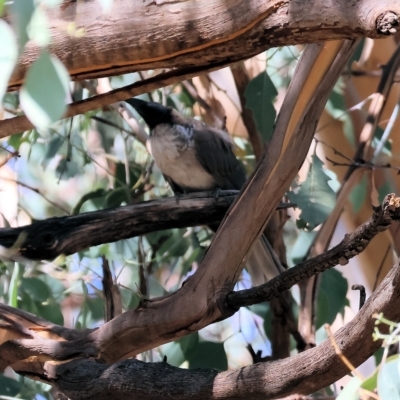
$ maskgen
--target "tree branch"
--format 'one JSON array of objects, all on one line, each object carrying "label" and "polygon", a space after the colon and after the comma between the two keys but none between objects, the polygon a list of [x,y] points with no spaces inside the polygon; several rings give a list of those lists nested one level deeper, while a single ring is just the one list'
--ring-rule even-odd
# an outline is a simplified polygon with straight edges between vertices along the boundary
[{"label": "tree branch", "polygon": [[[51,51],[58,56],[67,68],[74,80],[90,79],[152,69],[197,66],[206,70],[209,65],[230,63],[248,58],[272,47],[317,42],[336,39],[346,39],[363,36],[381,37],[397,31],[400,6],[395,0],[361,0],[356,3],[350,3],[345,0],[332,0],[327,8],[324,2],[313,2],[312,6],[298,0],[243,0],[228,3],[224,0],[183,1],[144,1],[114,0],[109,13],[103,13],[96,0],[87,0],[83,2],[69,1],[60,6],[49,10],[50,32],[52,38]],[[29,41],[10,82],[11,91],[19,88],[28,67],[38,57],[39,48]],[[84,36],[71,34],[69,27],[73,22],[75,29],[85,31]]]},{"label": "tree branch", "polygon": [[270,300],[299,282],[324,271],[337,265],[346,265],[350,259],[361,253],[378,233],[387,230],[393,221],[400,221],[400,198],[392,194],[386,196],[381,206],[375,208],[373,214],[369,220],[357,228],[355,232],[349,234],[336,246],[322,254],[307,260],[284,272],[280,275],[268,282],[260,286],[254,288],[233,292],[227,296],[227,306],[236,309],[244,306],[248,306]]},{"label": "tree branch", "polygon": [[[347,372],[332,350],[329,341],[324,342],[319,349],[312,349],[292,358],[272,363],[265,363],[219,374],[211,370],[181,370],[162,363],[148,364],[133,360],[118,363],[111,366],[99,363],[94,359],[102,358],[101,344],[95,337],[100,330],[77,331],[57,326],[23,311],[0,304],[0,317],[3,322],[1,329],[8,334],[0,346],[0,369],[10,365],[19,373],[54,384],[72,399],[113,398],[124,399],[134,395],[146,399],[164,398],[211,399],[221,398],[217,392],[227,390],[226,398],[243,398],[249,386],[253,385],[252,398],[270,398],[296,393],[310,393],[330,384]],[[274,298],[311,273],[318,273],[340,261],[345,262],[363,250],[376,234],[383,231],[400,218],[400,198],[393,195],[387,195],[381,206],[375,209],[370,220],[349,235],[324,258],[320,256],[294,267],[269,283],[258,288],[231,293],[226,297],[227,311],[221,318],[227,318],[231,313],[229,306],[237,308]],[[396,300],[400,300],[400,268],[393,269],[375,293],[364,306],[361,312],[336,338],[346,356],[354,363],[358,365],[371,355],[380,345],[371,338],[374,325],[371,316],[377,312],[383,312],[386,318],[398,320],[400,313]],[[237,392],[234,396],[228,389],[240,374],[244,374],[236,386]],[[139,306],[138,313],[151,310],[151,300]],[[157,373],[158,385],[163,388],[159,393],[149,381],[153,378]],[[322,379],[303,379],[310,374],[320,374]],[[281,373],[286,370],[295,371],[295,376]],[[296,368],[300,365],[308,365],[308,368]],[[182,289],[173,296],[182,295]],[[59,360],[71,360],[60,364]],[[218,386],[210,390],[218,380]],[[110,329],[115,319],[108,324]],[[113,345],[121,346],[117,340]],[[182,304],[187,300],[181,297]],[[253,380],[255,374],[259,380]]]},{"label": "tree branch", "polygon": [[[335,352],[328,338],[318,346],[292,357],[277,361],[260,363],[242,368],[238,370],[218,373],[214,370],[196,369],[180,369],[164,363],[152,364],[130,359],[111,365],[104,365],[92,359],[76,359],[65,363],[43,362],[40,368],[34,363],[14,367],[16,372],[54,384],[69,397],[75,400],[86,400],[93,399],[102,400],[111,399],[126,400],[136,398],[147,400],[164,399],[207,400],[228,399],[233,400],[248,399],[250,393],[252,399],[270,399],[281,398],[295,393],[304,394],[313,393],[331,384],[349,372]],[[386,318],[395,321],[400,320],[400,265],[395,265],[376,291],[371,296],[353,320],[335,334],[335,340],[344,356],[354,365],[358,366],[372,355],[381,345],[381,341],[372,341],[372,335],[375,327],[373,314],[382,312]]]},{"label": "tree branch", "polygon": [[239,191],[221,191],[217,199],[213,193],[193,193],[189,195],[183,195],[178,198],[173,197],[148,201],[141,203],[112,209],[90,212],[68,217],[56,217],[36,222],[30,225],[16,228],[6,228],[0,229],[0,245],[14,250],[24,257],[35,260],[51,260],[62,254],[69,255],[96,245],[113,242],[160,230],[201,225],[220,222]]}]

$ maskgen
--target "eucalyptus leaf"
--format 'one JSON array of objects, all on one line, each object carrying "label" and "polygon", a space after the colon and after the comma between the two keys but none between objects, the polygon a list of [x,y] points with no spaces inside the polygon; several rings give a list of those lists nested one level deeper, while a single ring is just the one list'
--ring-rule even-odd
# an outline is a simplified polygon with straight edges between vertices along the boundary
[{"label": "eucalyptus leaf", "polygon": [[21,1],[13,1],[11,4],[11,18],[17,34],[19,46],[19,50],[21,53],[25,45],[29,39],[28,31],[28,27],[35,9],[34,0],[25,0]]},{"label": "eucalyptus leaf", "polygon": [[300,184],[300,188],[296,191],[292,191],[287,194],[291,202],[296,203],[301,210],[300,218],[297,222],[298,227],[309,230],[313,230],[315,227],[324,222],[335,206],[336,194],[328,183],[330,179],[324,171],[322,162],[316,155],[312,155],[312,162],[306,180]]},{"label": "eucalyptus leaf", "polygon": [[395,355],[387,359],[386,363],[382,365],[378,374],[378,382],[377,386],[379,395],[381,400],[400,400],[400,385],[399,362],[399,356]]},{"label": "eucalyptus leaf", "polygon": [[226,370],[228,366],[227,359],[223,343],[217,343],[206,341],[199,341],[198,345],[194,348],[187,351],[185,353],[189,362],[189,368],[211,368],[216,369],[222,371]]},{"label": "eucalyptus leaf", "polygon": [[359,400],[360,398],[359,390],[362,383],[361,379],[357,377],[353,377],[340,393],[336,400]]},{"label": "eucalyptus leaf", "polygon": [[66,111],[66,97],[68,93],[68,88],[69,76],[67,71],[60,61],[46,51],[42,51],[38,59],[32,65],[27,72],[25,82],[20,91],[20,100],[22,108],[31,122],[39,129],[45,129],[52,123],[60,119]]},{"label": "eucalyptus leaf", "polygon": [[273,103],[278,93],[274,85],[266,71],[265,71],[260,74],[251,80],[246,88],[244,93],[246,100],[246,108],[251,110],[258,130],[262,137],[263,141],[267,141],[271,139],[272,129],[276,116],[276,112]]},{"label": "eucalyptus leaf", "polygon": [[0,396],[15,396],[19,393],[21,389],[21,385],[18,381],[5,376],[2,374],[0,374]]},{"label": "eucalyptus leaf", "polygon": [[322,275],[317,300],[316,327],[318,330],[324,323],[332,324],[336,318],[338,314],[344,315],[344,308],[350,304],[346,296],[348,289],[348,282],[339,271],[333,269],[325,271]]}]

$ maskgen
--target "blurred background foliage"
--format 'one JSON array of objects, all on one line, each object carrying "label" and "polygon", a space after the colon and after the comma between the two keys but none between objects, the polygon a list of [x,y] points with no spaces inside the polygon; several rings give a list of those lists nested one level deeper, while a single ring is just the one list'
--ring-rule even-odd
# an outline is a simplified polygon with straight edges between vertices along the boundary
[{"label": "blurred background foliage", "polygon": [[[2,42],[0,76],[1,120],[25,113],[37,128],[0,140],[0,227],[14,227],[49,218],[110,208],[173,195],[143,144],[132,136],[132,127],[123,116],[118,104],[71,118],[59,120],[64,112],[66,103],[87,98],[99,92],[100,81],[69,82],[68,74],[59,61],[45,50],[51,40],[46,29],[44,6],[58,4],[57,0],[38,2],[27,0],[21,8],[21,1],[10,4],[15,15],[12,28],[0,19],[0,37],[7,39]],[[142,298],[151,298],[175,291],[195,270],[212,238],[212,233],[205,227],[163,231],[95,247],[67,257],[61,256],[50,262],[10,262],[5,259],[0,260],[0,301],[24,310],[58,324],[79,329],[96,327],[104,323],[104,297],[102,289],[102,256],[108,260],[116,286],[119,290],[123,311],[135,307]],[[289,268],[305,257],[316,233],[335,206],[336,195],[356,147],[365,119],[369,96],[375,91],[381,74],[380,66],[388,60],[397,46],[395,37],[382,41],[364,40],[333,90],[317,130],[317,140],[286,197],[299,207],[287,212],[288,218],[283,230]],[[235,138],[237,156],[250,174],[256,162],[246,126],[241,116],[242,106],[239,96],[244,96],[246,108],[251,110],[258,131],[265,142],[270,139],[274,121],[302,49],[297,46],[269,50],[247,61],[242,65],[250,80],[243,93],[238,90],[231,69],[227,68],[144,95],[143,99],[156,101],[175,108],[184,114],[228,130]],[[252,362],[249,346],[264,357],[271,353],[271,311],[268,303],[238,311],[234,316],[174,342],[166,344],[140,355],[141,360],[160,361],[166,356],[169,364],[184,367],[204,367],[222,370],[239,368]],[[398,244],[397,230],[375,239],[367,251],[345,268],[341,267],[325,272],[319,285],[316,320],[317,343],[325,338],[324,323],[333,324],[333,330],[340,327],[358,311],[358,296],[348,290],[352,283],[363,283],[369,293],[393,263],[393,256]],[[332,245],[369,217],[371,206],[371,194],[376,192],[379,198],[398,189],[397,169],[377,168],[367,172],[348,196],[348,202],[333,235]],[[390,138],[382,143],[380,139],[399,100],[399,88],[395,83],[371,147],[381,149],[374,159],[377,165],[397,164],[399,140],[393,133],[399,127],[396,119]],[[16,375],[10,369],[0,376],[0,398],[52,398],[51,387]],[[6,93],[7,82],[18,56],[28,40],[33,40],[43,48],[37,63],[33,64],[19,93]],[[107,83],[113,89],[153,76],[158,70],[108,78]],[[252,285],[245,270],[235,288],[242,289]],[[298,288],[293,288],[294,310],[296,316],[299,299]],[[333,385],[324,392],[330,395],[338,389]],[[127,108],[141,122],[135,110]],[[291,352],[296,352],[293,340]],[[109,2],[102,1],[106,10]]]}]

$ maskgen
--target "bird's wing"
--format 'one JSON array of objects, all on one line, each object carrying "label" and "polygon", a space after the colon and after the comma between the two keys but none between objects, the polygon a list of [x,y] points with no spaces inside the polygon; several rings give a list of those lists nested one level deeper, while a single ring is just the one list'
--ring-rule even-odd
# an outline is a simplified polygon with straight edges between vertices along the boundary
[{"label": "bird's wing", "polygon": [[[214,129],[204,125],[203,127],[195,126],[193,130],[194,149],[198,160],[202,166],[209,174],[213,176],[219,188],[223,190],[241,189],[246,179],[244,171],[242,166],[233,153],[233,143],[230,139],[227,133]],[[227,138],[224,137],[226,134]]]}]

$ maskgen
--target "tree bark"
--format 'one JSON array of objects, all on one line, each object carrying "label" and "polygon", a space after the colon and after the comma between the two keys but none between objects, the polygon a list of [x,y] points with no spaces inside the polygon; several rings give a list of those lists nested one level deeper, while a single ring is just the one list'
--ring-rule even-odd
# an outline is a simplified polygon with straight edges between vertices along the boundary
[{"label": "tree bark", "polygon": [[[383,37],[397,30],[400,5],[396,0],[362,0],[355,2],[344,0],[334,0],[327,3],[323,0],[312,1],[300,0],[198,0],[179,0],[175,1],[159,0],[132,1],[128,0],[114,0],[109,13],[103,13],[97,0],[66,1],[60,6],[48,11],[52,40],[51,51],[59,57],[75,80],[116,75],[142,70],[196,66],[204,69],[214,64],[225,65],[248,58],[272,47],[358,37]],[[15,90],[21,85],[27,68],[37,58],[39,49],[33,43],[29,43],[9,83],[10,89]],[[76,30],[84,31],[84,36],[69,33],[73,23]]]},{"label": "tree bark", "polygon": [[15,254],[32,260],[51,260],[62,254],[69,255],[100,244],[109,243],[164,229],[181,228],[220,222],[234,199],[238,191],[222,191],[216,199],[215,193],[194,193],[187,195],[143,202],[139,204],[85,213],[67,217],[57,217],[35,222],[33,224],[21,227],[0,229],[0,245],[10,249],[10,256]]},{"label": "tree bark", "polygon": [[[331,384],[344,375],[350,372],[336,354],[329,339],[318,346],[290,358],[272,362],[259,363],[233,371],[220,372],[202,369],[188,370],[176,368],[164,363],[145,363],[135,360],[125,360],[112,365],[105,365],[95,361],[81,358],[64,363],[48,362],[26,364],[20,370],[17,365],[13,368],[20,373],[55,384],[61,391],[73,400],[107,400],[111,399],[128,400],[135,398],[146,400],[167,399],[186,400],[249,399],[270,399],[281,398],[294,393],[304,394],[313,393]],[[382,312],[386,318],[395,321],[400,320],[400,265],[395,265],[380,286],[368,300],[353,320],[335,334],[335,340],[343,354],[356,366],[360,365],[381,346],[382,341],[372,341],[372,335],[376,326],[373,314]]]}]

